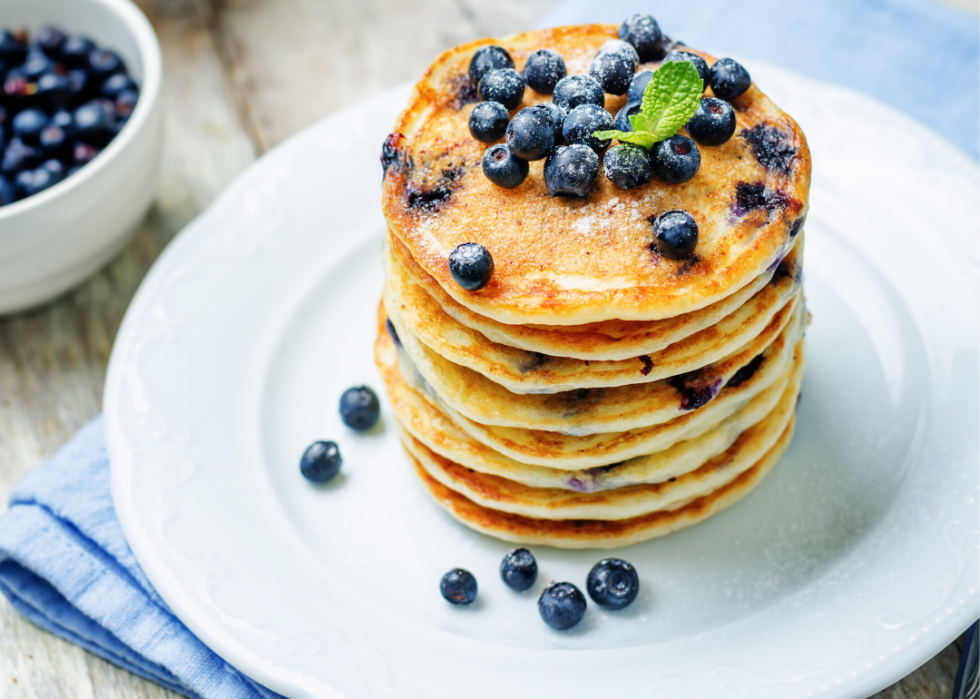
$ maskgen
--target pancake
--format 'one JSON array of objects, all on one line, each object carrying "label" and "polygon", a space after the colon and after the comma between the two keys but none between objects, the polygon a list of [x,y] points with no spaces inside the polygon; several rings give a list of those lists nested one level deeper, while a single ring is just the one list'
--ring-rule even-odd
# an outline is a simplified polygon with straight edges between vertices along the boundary
[{"label": "pancake", "polygon": [[[796,122],[772,103],[755,85],[733,101],[737,124],[735,136],[720,146],[701,148],[701,165],[696,177],[681,185],[655,179],[648,184],[624,191],[600,174],[593,191],[583,200],[549,196],[542,175],[543,161],[531,162],[529,177],[515,189],[498,188],[483,175],[480,161],[487,146],[471,137],[467,124],[475,91],[468,78],[468,62],[479,47],[497,43],[509,51],[520,71],[528,54],[546,46],[563,55],[569,74],[584,73],[601,44],[616,37],[616,25],[587,25],[524,33],[498,40],[487,39],[452,48],[438,57],[418,83],[385,145],[382,209],[389,227],[419,264],[458,303],[479,314],[508,324],[576,325],[607,320],[656,320],[701,310],[749,285],[788,251],[807,214],[811,162],[807,143]],[[670,209],[690,212],[699,227],[697,249],[687,260],[669,260],[652,249],[652,218]],[[478,291],[465,291],[453,281],[446,265],[450,251],[463,242],[479,242],[491,252],[496,268],[488,286]],[[613,115],[625,102],[625,97],[606,96],[605,107]],[[526,89],[522,107],[549,99]],[[713,64],[715,58],[685,46]]]},{"label": "pancake", "polygon": [[[424,381],[428,390],[449,408],[480,424],[557,431],[572,435],[585,435],[665,422],[711,400],[736,373],[757,359],[792,321],[802,315],[802,299],[798,298],[779,311],[766,329],[749,343],[731,355],[700,369],[656,381],[547,394],[517,394],[474,371],[448,361],[422,344],[404,328],[394,313],[388,316],[399,335],[403,350]],[[645,378],[638,369],[636,377]]]},{"label": "pancake", "polygon": [[789,445],[795,425],[795,415],[774,446],[751,467],[730,482],[714,491],[672,510],[663,510],[632,518],[619,520],[572,519],[568,520],[537,519],[499,511],[481,506],[442,484],[430,475],[414,456],[409,455],[424,486],[440,506],[467,527],[502,540],[529,545],[546,545],[559,548],[578,549],[592,548],[611,549],[662,536],[699,522],[734,504],[750,492],[774,467]]},{"label": "pancake", "polygon": [[582,388],[612,387],[654,381],[693,371],[732,354],[763,332],[778,311],[790,304],[799,288],[798,276],[780,276],[741,306],[718,322],[656,352],[621,360],[584,360],[550,356],[529,352],[491,341],[479,332],[457,322],[419,285],[411,283],[406,272],[386,254],[385,309],[401,335],[407,334],[452,363],[469,368],[515,393],[555,393]]},{"label": "pancake", "polygon": [[655,484],[639,484],[595,492],[583,493],[565,489],[532,487],[503,478],[478,472],[444,458],[410,436],[403,438],[403,445],[433,478],[479,505],[504,512],[545,519],[591,519],[620,520],[640,516],[654,511],[675,509],[692,500],[707,495],[731,481],[750,467],[774,445],[787,426],[796,409],[798,386],[795,382],[785,389],[776,407],[760,421],[742,432],[726,450],[705,461],[694,470]]},{"label": "pancake", "polygon": [[593,492],[637,484],[662,482],[696,469],[706,461],[729,448],[744,430],[757,423],[772,411],[789,385],[797,386],[802,378],[804,364],[802,346],[798,345],[791,372],[747,402],[731,415],[695,438],[677,442],[664,450],[613,465],[581,470],[565,470],[525,464],[503,455],[469,436],[430,400],[406,382],[398,368],[394,344],[385,334],[377,344],[378,363],[400,427],[409,435],[437,454],[464,467],[536,488],[558,488],[583,492]]},{"label": "pancake", "polygon": [[779,265],[771,266],[743,289],[701,310],[657,321],[627,321],[613,320],[581,325],[560,326],[508,325],[475,313],[457,302],[428,274],[413,259],[403,244],[391,234],[386,236],[386,254],[395,258],[386,264],[398,264],[413,283],[421,286],[450,317],[458,323],[474,330],[493,342],[524,350],[555,357],[566,357],[587,360],[622,360],[656,352],[718,322],[757,295],[764,294],[769,298],[756,300],[761,304],[778,304],[781,294],[778,285],[791,281],[799,284],[802,279],[804,236],[802,231],[797,237],[794,247]]}]

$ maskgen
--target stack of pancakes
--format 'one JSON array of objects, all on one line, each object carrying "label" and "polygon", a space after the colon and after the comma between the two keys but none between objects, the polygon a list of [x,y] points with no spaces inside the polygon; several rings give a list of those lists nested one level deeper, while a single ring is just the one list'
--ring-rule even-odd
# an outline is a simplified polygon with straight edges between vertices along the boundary
[{"label": "stack of pancakes", "polygon": [[[659,181],[624,191],[602,176],[587,199],[549,197],[537,161],[523,185],[507,191],[488,182],[479,166],[486,145],[473,140],[466,125],[473,98],[467,75],[468,61],[478,47],[495,42],[508,50],[520,70],[528,53],[547,46],[564,55],[569,74],[584,73],[602,42],[615,37],[615,25],[590,25],[535,32],[462,46],[441,55],[420,82],[384,149],[383,207],[389,230],[384,249],[386,279],[375,353],[408,455],[425,487],[448,512],[469,527],[506,540],[574,548],[618,546],[665,534],[704,519],[740,499],[771,470],[791,441],[804,363],[802,337],[808,320],[801,289],[805,217],[810,173],[810,156],[800,128],[754,86],[733,102],[739,127],[723,146],[701,148],[702,167],[691,181],[677,185]],[[690,258],[675,261],[658,254],[650,221],[669,210],[687,210],[699,225],[698,246]],[[450,251],[463,242],[481,243],[496,263],[489,285],[477,292],[458,287],[446,267]],[[625,99],[607,95],[606,109],[614,114]],[[523,107],[548,99],[527,89]]]}]

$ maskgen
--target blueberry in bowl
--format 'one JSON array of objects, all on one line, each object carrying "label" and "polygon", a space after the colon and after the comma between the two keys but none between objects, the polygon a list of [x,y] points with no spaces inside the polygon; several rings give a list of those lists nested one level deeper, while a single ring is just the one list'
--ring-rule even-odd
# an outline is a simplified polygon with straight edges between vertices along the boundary
[{"label": "blueberry in bowl", "polygon": [[[52,0],[42,3],[29,0],[11,0],[5,7],[0,34],[0,60],[5,66],[0,86],[0,124],[0,172],[9,186],[0,198],[0,315],[39,305],[84,280],[111,259],[137,227],[154,197],[161,162],[163,125],[160,92],[162,69],[159,45],[149,23],[136,6],[123,0]],[[105,99],[99,117],[82,125],[91,130],[80,135],[73,115],[83,106],[97,99]],[[123,91],[112,97],[100,93],[104,80],[97,75],[97,69],[130,78]],[[96,50],[112,52],[113,57],[101,56],[94,69],[89,56]],[[18,129],[26,139],[13,135],[13,120],[26,110],[34,110],[18,120]],[[24,239],[37,242],[25,252]],[[115,99],[125,93],[120,110]],[[15,186],[19,173],[29,172]]]}]

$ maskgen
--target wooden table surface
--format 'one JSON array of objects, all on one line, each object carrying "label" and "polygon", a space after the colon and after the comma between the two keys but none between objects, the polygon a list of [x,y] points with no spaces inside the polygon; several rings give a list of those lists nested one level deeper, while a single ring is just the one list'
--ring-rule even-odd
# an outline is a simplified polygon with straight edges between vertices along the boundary
[{"label": "wooden table surface", "polygon": [[[108,267],[68,295],[39,310],[0,320],[0,514],[4,511],[11,488],[21,476],[55,452],[75,431],[100,413],[103,382],[112,344],[127,306],[144,275],[168,242],[215,198],[230,181],[261,154],[304,127],[342,107],[419,76],[437,53],[454,45],[484,36],[502,35],[526,28],[552,4],[553,0],[356,0],[141,0],[162,44],[166,79],[164,95],[167,129],[163,174],[156,201],[133,240]],[[0,595],[0,697],[59,698],[177,697],[30,625]],[[908,677],[876,696],[883,699],[944,699],[950,696],[962,638]]]}]

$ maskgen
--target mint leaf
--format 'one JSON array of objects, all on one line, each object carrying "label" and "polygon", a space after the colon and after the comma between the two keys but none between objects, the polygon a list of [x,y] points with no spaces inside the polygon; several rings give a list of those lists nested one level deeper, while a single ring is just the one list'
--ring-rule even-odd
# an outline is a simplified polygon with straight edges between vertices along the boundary
[{"label": "mint leaf", "polygon": [[683,60],[663,64],[654,73],[644,92],[641,108],[633,127],[654,134],[656,141],[661,141],[675,134],[693,115],[698,108],[703,91],[703,83],[693,63]]},{"label": "mint leaf", "polygon": [[641,145],[649,149],[656,143],[672,136],[693,116],[700,103],[704,88],[703,83],[694,64],[688,61],[677,61],[663,64],[654,73],[644,92],[640,112],[629,117],[634,132],[611,131],[594,132],[593,136],[604,140],[615,138],[620,141]]},{"label": "mint leaf", "polygon": [[643,146],[649,150],[657,140],[654,135],[645,131],[637,131],[625,132],[617,130],[609,130],[607,131],[600,131],[593,133],[594,137],[601,140],[607,140],[616,139],[621,142],[631,143]]}]

